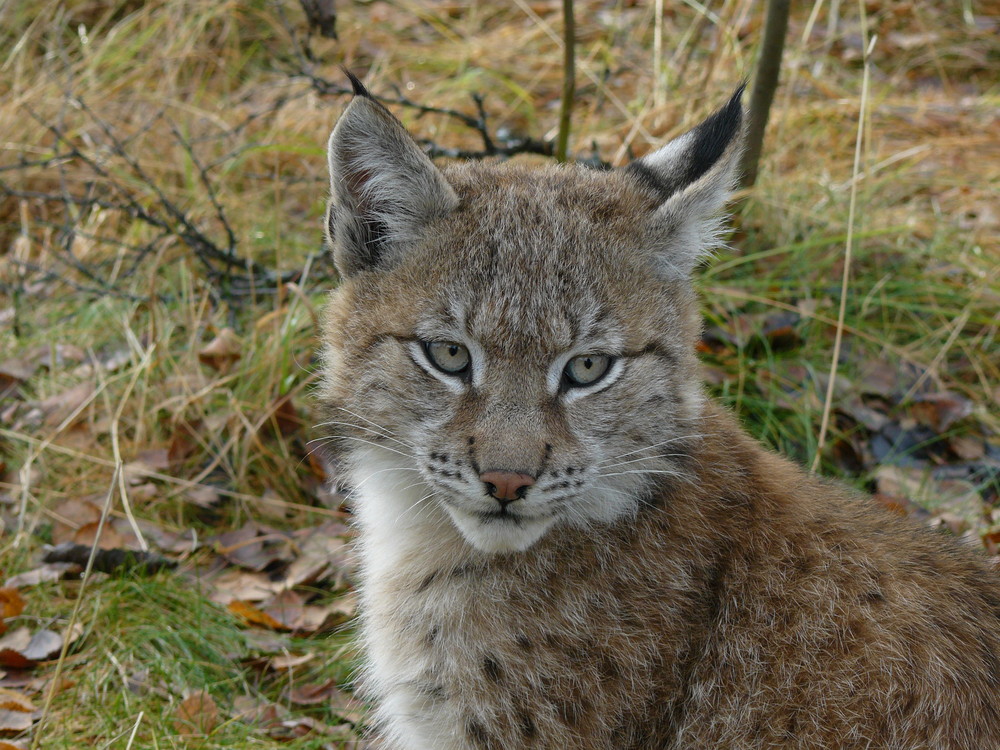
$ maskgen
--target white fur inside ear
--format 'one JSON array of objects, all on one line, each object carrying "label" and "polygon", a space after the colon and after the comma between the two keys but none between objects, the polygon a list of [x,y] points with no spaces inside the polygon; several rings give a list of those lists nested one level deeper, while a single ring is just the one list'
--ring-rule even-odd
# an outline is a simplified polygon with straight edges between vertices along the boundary
[{"label": "white fur inside ear", "polygon": [[365,96],[358,96],[351,103],[338,122],[329,139],[328,154],[331,183],[330,231],[339,270],[347,275],[357,270],[385,263],[401,245],[419,238],[428,223],[452,211],[458,204],[457,196],[444,177],[396,118],[377,102]]}]

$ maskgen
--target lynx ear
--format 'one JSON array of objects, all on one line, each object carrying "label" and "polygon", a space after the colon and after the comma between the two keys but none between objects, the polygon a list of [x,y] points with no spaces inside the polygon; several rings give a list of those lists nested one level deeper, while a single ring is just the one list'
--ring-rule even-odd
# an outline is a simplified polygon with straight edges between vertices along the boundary
[{"label": "lynx ear", "polygon": [[740,98],[745,87],[741,85],[725,106],[693,129],[671,141],[658,150],[628,165],[625,170],[646,187],[658,193],[662,201],[653,216],[654,230],[661,241],[658,248],[658,259],[665,273],[672,277],[688,277],[699,259],[713,244],[721,227],[721,220],[715,214],[723,205],[732,189],[743,144],[743,127],[744,115]]},{"label": "lynx ear", "polygon": [[326,231],[338,270],[345,278],[364,270],[391,267],[403,254],[408,243],[419,237],[428,223],[454,209],[459,199],[443,176],[396,118],[376,101],[356,77],[348,73],[354,88],[355,97],[340,118],[329,139],[328,156],[331,181],[331,198],[327,214]]}]

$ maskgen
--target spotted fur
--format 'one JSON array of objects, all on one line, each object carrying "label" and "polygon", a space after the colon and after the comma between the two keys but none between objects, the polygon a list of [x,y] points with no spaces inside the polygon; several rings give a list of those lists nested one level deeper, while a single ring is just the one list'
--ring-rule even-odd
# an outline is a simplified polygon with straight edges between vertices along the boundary
[{"label": "spotted fur", "polygon": [[[739,152],[742,111],[737,97],[707,123],[628,169],[603,173],[564,166],[530,170],[511,164],[460,164],[438,171],[395,119],[360,87],[330,139],[333,196],[328,225],[342,283],[331,296],[324,324],[323,433],[352,491],[362,565],[361,639],[368,659],[359,687],[374,706],[372,740],[389,750],[888,748],[1000,748],[1000,584],[979,557],[943,537],[881,512],[868,501],[811,476],[747,438],[731,415],[704,398],[694,351],[700,320],[688,275],[711,242]],[[501,519],[479,476],[496,469],[532,475],[536,481]],[[591,352],[615,356],[611,371],[594,388],[564,388],[559,375],[571,357]],[[462,379],[441,373],[423,355],[421,341],[458,342],[467,347],[474,365]]]}]

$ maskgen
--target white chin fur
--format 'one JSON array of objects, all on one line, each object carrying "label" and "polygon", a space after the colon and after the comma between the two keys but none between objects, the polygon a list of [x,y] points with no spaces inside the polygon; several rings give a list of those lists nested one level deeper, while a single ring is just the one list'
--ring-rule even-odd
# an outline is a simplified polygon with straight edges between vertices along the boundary
[{"label": "white chin fur", "polygon": [[446,506],[449,516],[466,541],[478,550],[488,553],[497,553],[525,551],[541,538],[554,522],[555,518],[533,519],[521,519],[518,523],[499,519],[491,521],[486,521],[476,515],[466,513],[450,506]]}]

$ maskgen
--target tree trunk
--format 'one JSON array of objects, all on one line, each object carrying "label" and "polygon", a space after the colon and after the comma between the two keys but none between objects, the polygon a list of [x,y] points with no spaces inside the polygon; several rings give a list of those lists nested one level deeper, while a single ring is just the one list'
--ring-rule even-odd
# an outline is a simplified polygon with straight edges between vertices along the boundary
[{"label": "tree trunk", "polygon": [[563,84],[558,133],[555,151],[555,156],[558,162],[566,162],[572,109],[575,95],[575,29],[573,0],[563,0],[564,36],[564,61]]},{"label": "tree trunk", "polygon": [[790,0],[768,0],[764,32],[749,107],[747,142],[741,165],[742,187],[751,187],[756,181],[765,130],[778,81],[789,15]]}]

